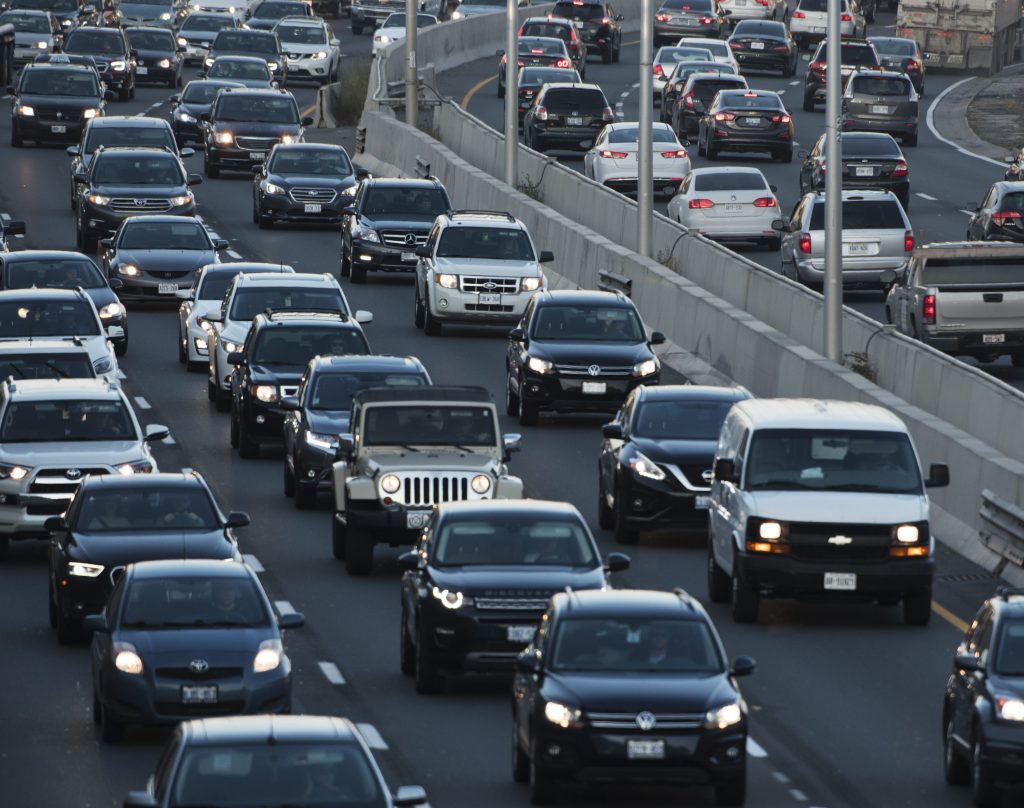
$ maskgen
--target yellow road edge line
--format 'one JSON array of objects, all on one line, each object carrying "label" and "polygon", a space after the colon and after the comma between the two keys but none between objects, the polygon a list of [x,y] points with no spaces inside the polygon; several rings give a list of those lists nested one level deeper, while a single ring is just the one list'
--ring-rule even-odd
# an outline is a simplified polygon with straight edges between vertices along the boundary
[{"label": "yellow road edge line", "polygon": [[964,633],[969,629],[969,623],[965,621],[933,599],[931,603],[931,608],[933,612],[960,631]]},{"label": "yellow road edge line", "polygon": [[475,94],[489,83],[497,80],[497,76],[495,74],[480,81],[467,91],[461,100],[460,105],[464,110],[468,110],[468,106]]},{"label": "yellow road edge line", "polygon": [[315,111],[316,107],[315,103],[300,111],[300,117],[304,117],[311,114]]}]

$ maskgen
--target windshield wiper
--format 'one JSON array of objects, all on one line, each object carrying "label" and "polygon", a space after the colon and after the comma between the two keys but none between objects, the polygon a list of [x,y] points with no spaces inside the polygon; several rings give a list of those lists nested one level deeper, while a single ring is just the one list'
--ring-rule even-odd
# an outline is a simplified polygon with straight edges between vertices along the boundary
[{"label": "windshield wiper", "polygon": [[838,491],[863,491],[867,492],[876,491],[882,491],[886,489],[879,485],[867,483],[846,483],[826,486],[821,490]]},{"label": "windshield wiper", "polygon": [[43,364],[52,370],[57,374],[59,378],[68,378],[69,374],[62,369],[51,362],[48,361]]},{"label": "windshield wiper", "polygon": [[16,365],[8,361],[7,366],[17,373],[20,378],[26,378],[26,374]]},{"label": "windshield wiper", "polygon": [[222,628],[232,628],[236,627],[247,628],[253,628],[258,626],[250,622],[233,620],[205,620],[199,619],[189,623],[177,624],[178,625],[207,628],[211,627]]}]

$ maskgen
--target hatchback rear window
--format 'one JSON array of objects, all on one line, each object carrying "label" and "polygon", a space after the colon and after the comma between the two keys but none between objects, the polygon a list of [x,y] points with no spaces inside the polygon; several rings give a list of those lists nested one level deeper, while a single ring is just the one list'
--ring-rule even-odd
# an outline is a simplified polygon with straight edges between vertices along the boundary
[{"label": "hatchback rear window", "polygon": [[588,21],[597,20],[601,20],[604,16],[604,10],[603,5],[592,3],[579,3],[575,2],[567,3],[560,2],[555,5],[553,12],[553,16],[577,20],[584,20]]},{"label": "hatchback rear window", "polygon": [[693,189],[697,191],[720,191],[765,190],[768,186],[761,175],[749,172],[724,172],[718,173],[695,174]]},{"label": "hatchback rear window", "polygon": [[662,4],[662,9],[673,11],[698,11],[703,12],[712,10],[712,4],[711,0],[667,0]]},{"label": "hatchback rear window", "polygon": [[[858,159],[862,157],[880,157],[890,159],[902,159],[902,154],[894,140],[888,136],[877,137],[873,136],[863,137],[848,134],[843,137],[842,153],[844,159]],[[826,152],[825,143],[823,139],[821,152],[824,156]]]},{"label": "hatchback rear window", "polygon": [[[828,0],[801,0],[798,5],[798,8],[803,11],[820,12],[826,12],[827,8]],[[848,8],[845,0],[840,0],[842,8],[844,11]]]},{"label": "hatchback rear window", "polygon": [[[842,206],[843,229],[894,229],[905,230],[907,226],[901,213],[898,202],[891,200],[844,200]],[[825,210],[825,201],[817,201],[812,212],[810,228],[813,231],[824,230]]]},{"label": "hatchback rear window", "polygon": [[564,24],[552,23],[528,23],[523,26],[520,36],[530,36],[553,37],[559,38],[569,42],[572,37],[571,29]]},{"label": "hatchback rear window", "polygon": [[999,210],[1004,212],[1011,211],[1024,212],[1024,193],[1010,193],[1003,197],[1001,204],[999,206]]},{"label": "hatchback rear window", "polygon": [[911,84],[909,80],[901,78],[858,76],[854,78],[853,91],[859,93],[878,96],[887,96],[906,97],[910,95],[911,89]]},{"label": "hatchback rear window", "polygon": [[914,41],[902,39],[883,39],[879,40],[871,39],[877,51],[881,53],[911,57],[915,56],[917,52],[916,45]]},{"label": "hatchback rear window", "polygon": [[746,86],[746,81],[742,77],[738,77],[731,79],[724,78],[706,79],[695,79],[693,83],[693,90],[698,97],[709,100],[720,90],[730,90]]},{"label": "hatchback rear window", "polygon": [[600,90],[565,88],[550,90],[544,97],[544,105],[551,113],[560,114],[577,110],[585,114],[600,116],[607,105],[604,95]]}]

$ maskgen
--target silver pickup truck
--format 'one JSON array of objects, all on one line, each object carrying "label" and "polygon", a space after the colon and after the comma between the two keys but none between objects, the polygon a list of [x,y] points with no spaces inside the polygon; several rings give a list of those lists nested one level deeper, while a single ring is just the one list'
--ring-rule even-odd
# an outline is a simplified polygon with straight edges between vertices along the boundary
[{"label": "silver pickup truck", "polygon": [[892,274],[885,305],[886,319],[900,331],[946,353],[991,362],[1004,355],[1010,355],[1014,366],[1024,366],[1024,246],[1008,242],[951,242],[925,245],[915,249],[906,271],[899,278]]}]

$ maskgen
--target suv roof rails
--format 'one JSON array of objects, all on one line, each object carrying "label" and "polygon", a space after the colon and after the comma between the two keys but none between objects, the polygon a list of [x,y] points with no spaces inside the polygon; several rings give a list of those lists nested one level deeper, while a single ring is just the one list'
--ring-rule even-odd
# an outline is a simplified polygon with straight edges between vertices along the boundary
[{"label": "suv roof rails", "polygon": [[996,597],[1008,602],[1011,597],[1017,597],[1024,598],[1024,587],[999,586],[996,591]]},{"label": "suv roof rails", "polygon": [[479,216],[486,216],[503,219],[515,223],[517,222],[516,218],[510,213],[505,211],[466,209],[450,209],[447,213],[448,217],[453,217],[462,215]]},{"label": "suv roof rails", "polygon": [[286,314],[290,315],[301,314],[329,314],[338,317],[340,321],[345,322],[350,319],[349,315],[336,309],[307,306],[301,307],[272,309],[268,308],[264,310],[263,314],[272,320],[279,314]]}]

